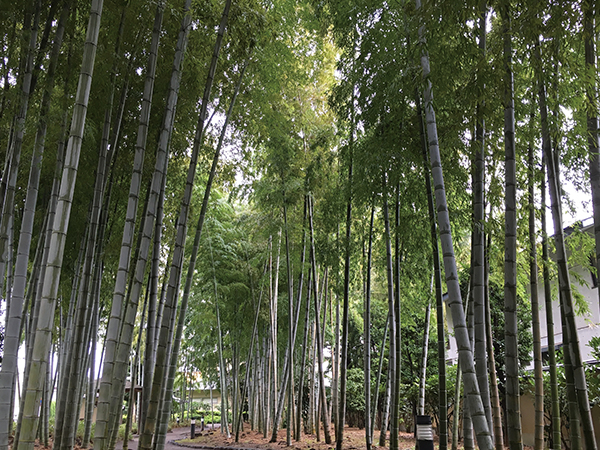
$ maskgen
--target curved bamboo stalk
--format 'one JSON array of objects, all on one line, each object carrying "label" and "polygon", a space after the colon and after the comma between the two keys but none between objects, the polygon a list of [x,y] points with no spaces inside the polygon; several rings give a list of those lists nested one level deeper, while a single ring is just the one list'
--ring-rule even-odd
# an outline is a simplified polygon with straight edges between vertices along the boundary
[{"label": "curved bamboo stalk", "polygon": [[[424,49],[421,54],[422,77],[425,81],[424,96],[424,107],[427,126],[427,133],[435,192],[438,222],[440,233],[449,298],[449,306],[452,313],[455,332],[465,383],[465,389],[469,403],[469,407],[477,435],[479,447],[483,450],[492,450],[493,446],[479,389],[474,367],[473,353],[470,346],[462,302],[450,225],[438,139],[431,83],[429,79],[430,71],[429,58],[427,53]],[[419,36],[422,46],[425,44],[423,27],[419,28]],[[420,0],[415,0],[417,9],[421,7]]]}]

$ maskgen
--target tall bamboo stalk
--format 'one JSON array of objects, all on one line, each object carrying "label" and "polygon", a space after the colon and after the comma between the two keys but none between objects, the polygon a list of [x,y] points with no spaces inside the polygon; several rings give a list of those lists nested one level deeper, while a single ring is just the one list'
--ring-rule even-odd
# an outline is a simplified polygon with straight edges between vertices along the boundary
[{"label": "tall bamboo stalk", "polygon": [[[164,2],[160,1],[157,5],[145,76],[144,88],[129,193],[120,251],[119,264],[117,271],[109,321],[107,327],[106,351],[103,375],[101,381],[95,432],[95,450],[101,450],[105,448],[110,437],[111,428],[109,424],[110,416],[110,403],[113,371],[116,361],[116,355],[124,308],[124,301],[126,293],[127,278],[130,271],[131,257],[142,178],[144,160],[156,70],[158,48],[164,8]],[[169,138],[164,136],[174,113],[174,104],[176,103],[178,87],[177,78],[183,56],[185,45],[180,35],[178,42],[175,61],[167,98],[160,142],[166,143]],[[157,167],[160,172],[165,164],[159,165],[159,161],[167,161],[159,156],[166,151],[165,145],[159,146],[162,150],[157,153]],[[160,175],[156,174],[156,184],[161,183]]]},{"label": "tall bamboo stalk", "polygon": [[438,412],[439,422],[438,433],[440,450],[446,450],[448,445],[448,412],[446,378],[446,359],[445,326],[441,270],[433,192],[431,184],[431,176],[428,164],[428,152],[425,125],[423,120],[420,96],[416,89],[415,96],[420,133],[423,158],[423,162],[429,216],[433,263],[433,278],[435,287],[437,329],[438,383]]},{"label": "tall bamboo stalk", "polygon": [[528,176],[529,216],[529,243],[530,247],[529,251],[530,267],[530,289],[532,316],[533,351],[534,361],[535,404],[535,450],[542,450],[544,445],[544,400],[543,377],[543,369],[541,345],[541,337],[539,311],[538,286],[537,245],[535,226],[534,181],[535,170],[534,161],[533,147],[530,143],[528,151],[528,163],[529,167]]},{"label": "tall bamboo stalk", "polygon": [[375,205],[374,200],[371,209],[371,213],[369,229],[366,271],[364,307],[364,382],[365,404],[365,438],[367,450],[371,450],[372,443],[371,420],[371,326],[371,317],[370,313],[371,307],[371,277],[372,255],[373,231],[375,212]]},{"label": "tall bamboo stalk", "polygon": [[[387,175],[383,174],[384,184],[383,213],[385,228],[386,250],[387,283],[388,291],[388,310],[390,322],[389,356],[388,359],[388,386],[387,407],[390,411],[389,422],[390,420],[390,450],[398,448],[397,433],[393,434],[394,426],[397,427],[398,414],[398,410],[396,402],[397,398],[395,395],[397,379],[396,373],[397,367],[396,359],[398,354],[396,348],[397,344],[397,340],[396,336],[398,332],[397,328],[396,311],[394,301],[395,297],[394,292],[394,284],[390,226],[389,211],[387,196],[386,182],[385,178]],[[387,431],[387,423],[384,423],[385,429],[382,425],[382,437]],[[380,446],[384,439],[380,438]]]},{"label": "tall bamboo stalk", "polygon": [[[430,77],[430,71],[429,56],[425,50],[424,27],[419,27],[419,39],[422,46],[421,59],[422,76],[425,83],[423,99],[427,128],[427,133],[433,179],[435,188],[436,206],[438,213],[438,220],[449,298],[449,306],[452,313],[455,332],[465,383],[465,389],[468,395],[469,407],[477,435],[479,447],[483,450],[491,450],[493,446],[475,372],[473,356],[470,346],[462,302],[452,238],[444,182],[433,102],[432,87]],[[420,0],[415,0],[417,9],[421,7]]]},{"label": "tall bamboo stalk", "polygon": [[102,11],[103,0],[92,0],[83,58],[69,142],[67,148],[56,217],[50,243],[50,254],[46,271],[40,305],[40,318],[36,331],[29,378],[25,396],[24,412],[20,438],[14,445],[15,450],[33,449],[39,414],[38,406],[44,382],[46,365],[52,338],[53,322],[67,231],[75,185],[89,97]]},{"label": "tall bamboo stalk", "polygon": [[321,415],[323,424],[324,434],[326,444],[331,444],[329,416],[325,388],[323,365],[323,339],[320,327],[320,309],[317,298],[318,294],[316,267],[316,259],[314,237],[312,199],[309,198],[308,208],[309,216],[310,242],[310,256],[312,275],[314,301],[315,309],[315,341],[317,357],[317,367],[319,382],[319,394],[321,409]]},{"label": "tall bamboo stalk", "polygon": [[561,445],[561,422],[560,401],[558,385],[557,364],[556,359],[553,308],[550,279],[549,263],[548,236],[546,230],[546,170],[545,157],[543,154],[542,159],[541,190],[541,217],[540,217],[542,237],[542,251],[543,271],[544,297],[546,317],[548,364],[548,369],[550,376],[551,416],[551,431],[550,449],[559,449]]},{"label": "tall bamboo stalk", "polygon": [[560,194],[560,183],[558,179],[559,168],[555,163],[555,159],[552,150],[547,120],[546,93],[542,78],[538,78],[539,82],[539,92],[538,99],[540,106],[542,129],[542,145],[547,164],[550,199],[555,235],[556,256],[558,268],[561,309],[564,315],[563,332],[563,341],[569,343],[565,353],[569,353],[568,357],[573,367],[574,382],[586,450],[596,450],[596,444],[587,388],[586,376],[581,356],[573,303],[570,278],[567,262],[567,256],[565,247]]}]

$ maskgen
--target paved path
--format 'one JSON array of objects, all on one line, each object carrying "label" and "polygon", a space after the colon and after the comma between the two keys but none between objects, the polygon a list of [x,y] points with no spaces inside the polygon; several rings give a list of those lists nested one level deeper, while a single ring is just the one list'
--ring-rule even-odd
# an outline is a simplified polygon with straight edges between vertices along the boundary
[{"label": "paved path", "polygon": [[[189,438],[190,436],[190,426],[186,427],[175,428],[167,433],[166,438],[164,450],[184,450],[183,447],[176,445],[173,441]],[[137,450],[138,446],[138,442],[139,436],[135,435],[128,443],[128,450]],[[115,447],[115,450],[123,450],[123,442],[118,442]]]}]

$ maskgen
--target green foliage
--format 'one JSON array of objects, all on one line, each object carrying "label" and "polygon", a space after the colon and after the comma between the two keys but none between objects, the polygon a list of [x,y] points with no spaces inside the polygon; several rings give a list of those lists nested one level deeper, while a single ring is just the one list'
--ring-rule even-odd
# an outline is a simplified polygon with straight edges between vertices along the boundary
[{"label": "green foliage", "polygon": [[364,371],[360,368],[352,368],[347,370],[346,389],[347,397],[346,406],[348,422],[348,426],[363,428],[364,426],[365,403],[364,388]]},{"label": "green foliage", "polygon": [[206,424],[217,424],[221,422],[221,414],[216,412],[212,413],[209,412],[203,415],[205,423]]},{"label": "green foliage", "polygon": [[[521,295],[517,295],[517,302],[518,330],[518,355],[520,371],[522,375],[532,360],[533,339],[530,328],[531,318],[531,307],[528,301],[524,299]],[[504,336],[504,296],[503,287],[495,283],[490,280],[490,302],[492,321],[492,336]],[[500,392],[503,392],[505,379],[504,374],[504,339],[495,339],[493,345]]]},{"label": "green foliage", "polygon": [[593,264],[595,251],[595,240],[591,234],[582,230],[580,224],[576,224],[568,229],[569,233],[565,240],[565,244],[567,248],[569,265],[570,269],[569,273],[573,283],[573,299],[577,315],[585,315],[590,313],[590,306],[587,300],[577,289],[577,285],[590,288],[588,279],[581,276],[574,268],[579,267],[583,268],[588,272],[596,272],[596,266]]},{"label": "green foliage", "polygon": [[[202,383],[220,384],[217,344],[220,332],[227,367],[239,367],[240,380],[246,375],[246,358],[258,309],[259,354],[266,354],[265,343],[271,332],[268,302],[278,289],[278,359],[287,347],[288,302],[296,300],[300,272],[304,271],[302,298],[306,299],[308,264],[300,265],[301,241],[308,228],[303,216],[306,196],[313,200],[316,256],[320,288],[326,302],[325,347],[335,344],[333,311],[343,295],[343,250],[349,245],[351,266],[348,366],[349,411],[360,424],[364,341],[363,306],[367,235],[371,206],[376,210],[373,249],[371,325],[373,368],[377,364],[387,311],[385,246],[381,213],[384,197],[392,210],[392,240],[398,240],[401,303],[403,420],[409,424],[416,403],[425,307],[431,296],[431,250],[417,99],[422,85],[418,64],[417,28],[425,23],[440,147],[456,253],[464,274],[470,265],[472,141],[478,104],[486,123],[486,200],[490,213],[484,227],[490,238],[490,295],[494,336],[503,336],[503,182],[502,41],[497,14],[490,14],[487,55],[482,58],[476,38],[479,2],[428,1],[418,13],[411,2],[245,0],[234,2],[208,108],[214,119],[206,128],[189,217],[198,217],[208,167],[220,130],[221,120],[245,59],[251,61],[233,116],[203,232],[181,352],[186,361],[185,372],[201,372]],[[76,262],[85,237],[107,102],[113,88],[116,100],[128,89],[111,167],[105,243],[101,250],[103,273],[100,296],[103,314],[99,334],[105,331],[119,257],[150,35],[155,3],[132,0],[123,5],[111,1],[105,6],[79,170],[60,282],[60,307],[65,316],[78,269]],[[533,45],[541,35],[542,70],[546,78],[552,137],[558,151],[562,180],[587,195],[589,190],[586,114],[591,107],[583,89],[596,76],[585,71],[579,7],[536,1],[514,12],[518,201],[523,205],[526,174],[525,152],[529,145],[538,146],[540,121],[536,105],[537,87],[531,67]],[[193,19],[170,147],[169,171],[166,183],[164,228],[160,272],[165,274],[201,98],[223,2],[193,2]],[[39,243],[52,184],[63,115],[70,112],[77,83],[73,68],[80,66],[88,3],[74,1],[52,95],[34,236]],[[25,9],[32,2],[11,2],[0,10],[2,61],[0,112],[0,157],[7,157],[11,127],[19,104]],[[141,184],[150,179],[183,2],[167,2]],[[17,186],[13,236],[18,236],[31,150],[47,73],[47,49],[41,49],[38,86],[31,96]],[[519,254],[519,356],[521,367],[528,366],[531,345],[525,250]],[[571,265],[595,271],[590,262],[594,238],[574,226],[567,240]],[[427,410],[435,414],[437,356],[433,332],[428,344]],[[345,209],[348,198],[353,203],[351,243],[344,242]],[[504,378],[503,339],[494,340],[501,391]],[[264,267],[280,254],[278,286]],[[288,232],[292,281],[286,271],[284,230]],[[125,27],[119,52],[115,53],[117,28],[123,13]],[[578,314],[588,313],[588,302],[574,290]],[[597,376],[590,376],[590,398],[598,402]],[[526,226],[519,226],[519,249],[526,249]],[[564,213],[577,206],[565,190]],[[55,21],[44,9],[40,22],[49,21],[53,38]],[[300,341],[305,310],[302,304],[296,343]],[[210,415],[205,405],[193,405],[196,414]],[[584,287],[587,281],[572,271],[573,280]],[[467,298],[467,276],[462,276],[463,299]],[[348,184],[349,161],[353,162],[353,180]],[[526,219],[526,209],[518,211],[521,225]],[[140,223],[143,208],[139,207],[136,228]],[[315,318],[312,300],[308,318]],[[113,134],[117,112],[112,110]],[[217,327],[217,305],[222,328]],[[286,207],[287,231],[282,217]]]}]

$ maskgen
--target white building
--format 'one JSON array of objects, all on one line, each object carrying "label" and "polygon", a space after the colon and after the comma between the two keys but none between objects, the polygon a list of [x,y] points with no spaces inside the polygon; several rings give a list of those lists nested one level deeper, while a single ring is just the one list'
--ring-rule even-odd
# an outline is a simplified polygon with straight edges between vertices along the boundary
[{"label": "white building", "polygon": [[[596,362],[592,353],[592,349],[587,345],[592,337],[600,336],[600,298],[598,292],[597,276],[586,267],[569,262],[572,288],[578,292],[588,304],[589,310],[587,314],[576,317],[581,354],[584,362]],[[548,332],[546,318],[546,312],[543,277],[540,271],[538,275],[538,299],[540,306],[540,328],[543,356],[547,355],[548,343]],[[551,281],[551,289],[553,300],[553,307],[554,335],[555,345],[558,350],[562,345],[562,329],[558,293],[557,280],[555,276]],[[446,313],[446,322],[448,330],[448,341],[446,360],[448,364],[456,364],[458,357],[457,347],[453,332],[453,321],[448,307]],[[593,221],[586,219],[580,232],[593,233]],[[569,227],[565,230],[566,240],[573,232],[573,228]],[[448,296],[444,293],[444,301],[448,302]],[[537,258],[539,263],[541,259],[541,251]],[[594,258],[592,253],[589,258]],[[530,367],[533,368],[533,361]]]}]

